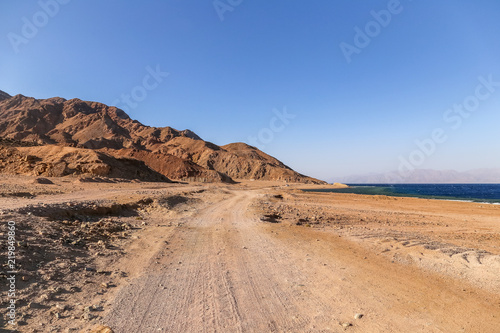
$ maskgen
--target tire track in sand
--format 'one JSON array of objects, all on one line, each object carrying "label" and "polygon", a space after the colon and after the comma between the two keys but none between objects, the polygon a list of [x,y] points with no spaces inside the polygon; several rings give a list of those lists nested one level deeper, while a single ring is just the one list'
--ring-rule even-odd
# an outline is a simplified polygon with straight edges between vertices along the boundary
[{"label": "tire track in sand", "polygon": [[[247,212],[248,205],[260,192],[234,190],[230,197],[202,210],[189,222],[177,228],[169,242],[154,258],[146,271],[119,292],[105,322],[119,333],[138,332],[339,332],[344,330],[338,323],[352,322],[349,332],[435,332],[452,331],[485,332],[498,327],[498,321],[487,305],[474,295],[464,294],[461,290],[438,277],[396,265],[352,243],[319,231],[264,224]],[[461,316],[457,310],[467,308],[467,304],[474,304],[473,317]],[[365,314],[362,320],[353,322],[353,315],[360,310]]]}]

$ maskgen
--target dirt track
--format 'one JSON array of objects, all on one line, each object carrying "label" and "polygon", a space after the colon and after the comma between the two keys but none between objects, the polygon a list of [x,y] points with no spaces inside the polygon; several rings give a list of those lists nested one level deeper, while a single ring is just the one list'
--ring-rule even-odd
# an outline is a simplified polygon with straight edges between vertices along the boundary
[{"label": "dirt track", "polygon": [[[33,178],[9,178],[1,179],[2,220],[16,220],[19,232],[18,319],[20,332],[89,332],[99,324],[105,324],[118,333],[137,332],[390,332],[500,332],[500,280],[497,273],[500,266],[500,226],[497,221],[499,206],[493,205],[371,196],[305,193],[279,183],[246,182],[237,185],[110,182],[81,183],[68,179],[53,179],[55,184],[47,186],[33,184]],[[263,222],[261,218],[266,211],[281,215],[278,223]],[[111,231],[106,227],[125,226],[125,230]],[[111,205],[122,209],[108,215]],[[0,319],[0,331],[7,325]]]},{"label": "dirt track", "polygon": [[[158,230],[152,239],[163,239],[154,248],[159,251],[150,258],[146,256],[135,260],[148,260],[132,280],[119,291],[104,321],[117,332],[339,332],[346,330],[353,332],[497,332],[500,325],[500,303],[497,295],[486,294],[458,281],[395,263],[335,234],[323,232],[309,228],[263,223],[249,206],[263,191],[230,190],[224,198],[201,210],[183,225],[162,234]],[[356,313],[364,314],[361,319],[353,319]]]}]

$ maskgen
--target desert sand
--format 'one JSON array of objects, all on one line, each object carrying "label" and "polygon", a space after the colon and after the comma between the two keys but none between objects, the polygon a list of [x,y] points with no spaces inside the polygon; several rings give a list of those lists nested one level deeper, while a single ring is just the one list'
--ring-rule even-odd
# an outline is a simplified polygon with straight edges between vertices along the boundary
[{"label": "desert sand", "polygon": [[[500,322],[500,205],[363,195],[301,192],[305,185],[258,181],[242,181],[235,184],[171,183],[128,181],[104,178],[9,176],[3,174],[0,178],[1,256],[6,259],[7,220],[16,222],[17,293],[16,318],[19,332],[222,332],[499,332]],[[12,329],[2,316],[1,328]],[[7,299],[2,297],[2,312],[6,311]]]}]

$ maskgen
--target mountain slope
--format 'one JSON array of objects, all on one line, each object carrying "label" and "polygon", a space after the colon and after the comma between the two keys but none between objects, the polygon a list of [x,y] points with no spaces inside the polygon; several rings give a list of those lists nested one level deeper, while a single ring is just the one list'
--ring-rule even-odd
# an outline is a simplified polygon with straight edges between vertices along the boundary
[{"label": "mountain slope", "polygon": [[39,100],[21,95],[17,95],[0,102],[0,135],[6,138],[28,141],[35,141],[41,144],[63,144],[93,149],[102,148],[128,148],[133,147],[142,148],[164,142],[178,136],[184,136],[200,140],[200,138],[190,131],[178,131],[168,127],[159,128],[146,126],[135,120],[130,119],[126,113],[119,109],[95,102],[87,102],[77,99],[67,100],[60,98],[54,98]]},{"label": "mountain slope", "polygon": [[0,101],[4,100],[5,99],[10,98],[11,96],[5,92],[0,90]]},{"label": "mountain slope", "polygon": [[6,140],[0,140],[0,172],[12,174],[26,174],[38,176],[59,177],[69,175],[86,175],[94,177],[107,177],[153,181],[170,182],[168,178],[146,166],[144,162],[128,158],[116,158],[94,150],[61,146],[57,145],[26,146]]},{"label": "mountain slope", "polygon": [[179,131],[169,127],[150,127],[130,118],[127,114],[118,108],[95,102],[89,102],[78,99],[67,100],[62,98],[37,99],[20,95],[11,97],[7,94],[0,94],[0,137],[9,139],[35,143],[39,145],[56,145],[94,150],[114,158],[132,158],[142,161],[151,169],[171,179],[217,182],[233,182],[233,179],[246,179],[279,180],[293,182],[321,183],[321,181],[299,174],[276,159],[255,148],[242,143],[231,144],[221,147],[205,141],[189,130]]}]

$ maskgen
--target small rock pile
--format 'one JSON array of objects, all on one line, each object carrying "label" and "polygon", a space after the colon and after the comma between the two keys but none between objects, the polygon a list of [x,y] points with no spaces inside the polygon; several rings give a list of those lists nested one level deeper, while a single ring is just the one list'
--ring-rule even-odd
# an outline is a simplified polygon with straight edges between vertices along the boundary
[{"label": "small rock pile", "polygon": [[126,231],[131,229],[130,224],[116,221],[111,218],[103,218],[96,222],[82,222],[78,220],[65,220],[61,221],[63,233],[61,240],[64,243],[75,245],[85,245],[89,243],[98,243],[98,245],[105,245],[107,241],[112,240],[118,237],[127,237],[128,233]]}]

